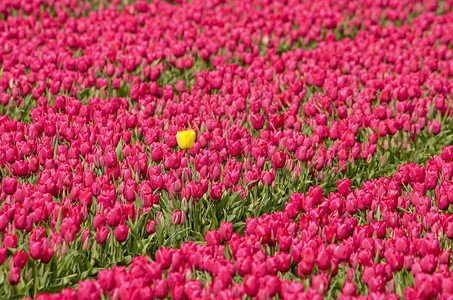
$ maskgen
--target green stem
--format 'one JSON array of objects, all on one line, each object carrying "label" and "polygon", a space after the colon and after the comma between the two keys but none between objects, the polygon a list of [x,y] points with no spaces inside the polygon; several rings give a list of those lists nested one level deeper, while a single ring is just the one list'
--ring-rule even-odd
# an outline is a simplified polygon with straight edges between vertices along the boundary
[{"label": "green stem", "polygon": [[105,244],[103,245],[99,245],[100,247],[100,260],[103,266],[104,264],[105,266],[105,257],[104,253],[105,251]]},{"label": "green stem", "polygon": [[186,151],[185,155],[186,153],[187,167],[188,168],[190,168],[190,172],[192,173],[192,178],[194,174],[193,175],[192,169],[190,165],[190,159],[189,150],[184,150]]},{"label": "green stem", "polygon": [[122,255],[122,244],[119,242],[117,243],[119,244],[118,247],[119,252],[118,250],[118,255],[117,260],[120,261],[121,261]]},{"label": "green stem", "polygon": [[34,277],[34,297],[36,297],[38,288],[38,276],[37,263],[35,260],[33,265]]},{"label": "green stem", "polygon": [[114,241],[113,236],[114,238],[114,232],[111,231],[110,233],[110,237],[111,241],[109,245],[110,249],[111,249],[110,252],[112,253],[110,253],[112,258],[115,258],[114,253],[115,248],[114,245]]}]

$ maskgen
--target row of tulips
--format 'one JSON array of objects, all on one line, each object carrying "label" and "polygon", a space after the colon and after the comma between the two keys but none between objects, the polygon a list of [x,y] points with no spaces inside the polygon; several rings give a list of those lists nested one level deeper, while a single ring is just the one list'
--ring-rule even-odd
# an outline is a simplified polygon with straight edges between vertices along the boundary
[{"label": "row of tulips", "polygon": [[[234,1],[229,4],[224,1],[189,1],[177,6],[163,1],[137,2],[119,9],[118,4],[99,1],[95,11],[89,11],[91,1],[41,1],[16,0],[3,2],[0,8],[4,18],[0,25],[2,29],[0,60],[3,68],[0,84],[1,102],[13,106],[27,106],[31,99],[38,100],[40,96],[49,97],[63,93],[87,100],[87,94],[100,95],[121,95],[130,90],[131,99],[137,100],[140,95],[149,91],[143,84],[149,81],[157,82],[161,85],[170,84],[180,92],[195,82],[194,78],[186,75],[196,70],[220,66],[231,61],[249,66],[262,54],[272,55],[271,63],[279,74],[288,66],[274,55],[300,47],[313,47],[325,39],[349,37],[354,37],[359,29],[379,34],[378,25],[385,27],[384,32],[395,25],[408,25],[410,20],[422,12],[443,13],[450,11],[453,1],[395,1],[389,6],[380,3],[356,1],[269,1],[264,5],[259,1]],[[27,115],[19,109],[13,114],[24,119]],[[72,10],[77,16],[85,13],[89,16],[77,18],[70,15]],[[156,86],[152,85],[150,94],[156,93]],[[269,70],[266,77],[273,77],[273,70]],[[197,83],[203,80],[196,78]]]},{"label": "row of tulips", "polygon": [[[278,211],[255,218],[248,218],[244,236],[234,233],[232,223],[221,223],[219,229],[206,232],[206,246],[191,242],[182,244],[180,249],[159,248],[153,260],[145,256],[134,257],[129,268],[116,266],[99,272],[97,280],[80,281],[78,290],[68,289],[54,296],[64,299],[99,299],[102,295],[117,299],[149,299],[153,297],[161,299],[170,295],[174,299],[213,299],[242,299],[244,295],[261,299],[277,296],[283,299],[309,298],[322,299],[322,295],[347,299],[351,299],[366,292],[373,299],[397,299],[401,296],[410,299],[449,299],[453,292],[453,283],[450,270],[451,250],[453,234],[453,219],[446,210],[452,202],[450,188],[453,174],[452,155],[453,147],[444,147],[441,156],[434,156],[427,163],[426,167],[410,163],[402,166],[391,176],[364,182],[362,188],[352,190],[349,180],[338,180],[338,192],[331,192],[326,198],[321,187],[312,186],[307,194],[294,193],[283,211]],[[49,295],[41,294],[36,299],[51,299]],[[442,204],[442,198],[447,198],[447,204]]]}]

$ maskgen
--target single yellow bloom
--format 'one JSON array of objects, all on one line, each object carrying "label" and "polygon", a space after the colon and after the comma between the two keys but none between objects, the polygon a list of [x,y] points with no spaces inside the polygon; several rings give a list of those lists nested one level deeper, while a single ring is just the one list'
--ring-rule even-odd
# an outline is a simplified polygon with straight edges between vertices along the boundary
[{"label": "single yellow bloom", "polygon": [[185,150],[186,149],[190,149],[192,148],[196,138],[196,134],[194,130],[190,129],[188,130],[182,131],[178,131],[176,135],[177,142],[180,148]]}]

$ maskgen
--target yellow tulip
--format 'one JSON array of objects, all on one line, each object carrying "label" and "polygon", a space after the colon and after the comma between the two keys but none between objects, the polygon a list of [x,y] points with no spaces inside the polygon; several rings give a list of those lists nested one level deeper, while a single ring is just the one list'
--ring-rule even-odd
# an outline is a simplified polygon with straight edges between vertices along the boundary
[{"label": "yellow tulip", "polygon": [[194,130],[190,129],[188,130],[182,131],[178,131],[176,135],[177,142],[180,148],[185,150],[186,149],[190,149],[192,148],[196,138],[196,134]]}]

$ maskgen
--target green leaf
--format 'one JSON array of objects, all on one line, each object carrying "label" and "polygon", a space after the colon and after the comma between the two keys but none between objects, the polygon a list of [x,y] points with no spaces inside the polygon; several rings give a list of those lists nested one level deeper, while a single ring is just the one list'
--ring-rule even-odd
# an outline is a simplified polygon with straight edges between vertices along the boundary
[{"label": "green leaf", "polygon": [[234,214],[230,215],[228,215],[226,219],[228,223],[229,222],[233,222],[236,218],[236,215]]},{"label": "green leaf", "polygon": [[401,207],[397,207],[397,208],[399,211],[405,213],[403,212],[407,212],[407,210]]},{"label": "green leaf", "polygon": [[119,158],[122,158],[122,147],[123,149],[122,144],[123,143],[121,138],[116,148],[116,154],[119,161],[122,160]]},{"label": "green leaf", "polygon": [[60,208],[56,224],[56,230],[59,234],[60,232],[60,228],[62,221],[62,213],[63,207],[60,207]]},{"label": "green leaf", "polygon": [[39,290],[39,293],[55,293],[60,292],[63,288],[67,287],[67,284],[65,283],[61,284],[60,284],[48,286],[44,288]]}]

